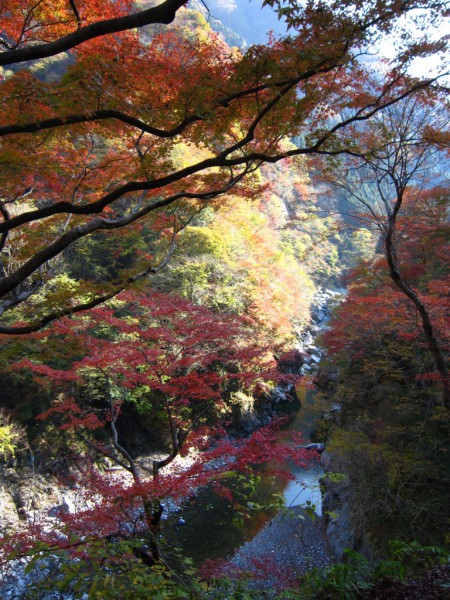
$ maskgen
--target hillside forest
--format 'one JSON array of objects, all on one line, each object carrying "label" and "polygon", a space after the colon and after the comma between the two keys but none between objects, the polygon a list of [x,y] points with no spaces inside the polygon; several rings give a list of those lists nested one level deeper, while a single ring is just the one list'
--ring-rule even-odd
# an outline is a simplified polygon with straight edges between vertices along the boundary
[{"label": "hillside forest", "polygon": [[[450,540],[450,394],[448,366],[449,101],[448,4],[441,0],[264,0],[263,7],[243,1],[151,0],[2,0],[0,12],[0,597],[11,599],[344,599],[447,598],[450,590],[449,544]],[[286,506],[285,490],[295,478],[302,488],[314,487],[321,498]],[[301,477],[314,471],[315,484]],[[308,409],[316,412],[307,429]]]}]

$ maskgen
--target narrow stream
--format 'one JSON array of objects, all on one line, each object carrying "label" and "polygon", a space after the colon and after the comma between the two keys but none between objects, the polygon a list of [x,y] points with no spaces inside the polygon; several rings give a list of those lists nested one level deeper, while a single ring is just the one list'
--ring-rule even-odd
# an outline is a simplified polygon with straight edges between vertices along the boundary
[{"label": "narrow stream", "polygon": [[[192,558],[196,566],[201,565],[205,559],[228,558],[235,556],[236,552],[270,525],[276,514],[276,511],[264,510],[252,514],[250,519],[240,519],[239,514],[229,501],[218,497],[206,488],[177,515],[171,520],[176,524],[169,529],[167,536],[170,544],[180,548],[183,554]],[[268,502],[274,493],[283,495],[285,507],[294,509],[298,512],[300,506],[312,506],[317,516],[322,516],[322,500],[320,488],[320,481],[323,471],[318,460],[314,460],[312,455],[312,460],[309,466],[302,468],[294,464],[287,465],[293,479],[288,481],[263,474],[257,489],[257,503],[263,505]],[[345,290],[319,290],[311,307],[312,322],[299,339],[299,349],[304,356],[311,356],[302,369],[303,373],[312,373],[320,360],[321,352],[314,344],[317,336],[324,328],[328,320],[330,307],[341,301]],[[301,433],[306,446],[311,440],[311,435],[323,411],[318,400],[318,393],[304,386],[298,385],[295,391],[297,399],[285,404],[283,412],[290,415],[289,423],[284,427],[284,432],[288,431]],[[241,504],[245,507],[249,498],[238,488],[238,499],[241,492]],[[321,549],[316,550],[319,554],[323,552],[323,540]]]},{"label": "narrow stream", "polygon": [[[286,506],[289,507],[304,505],[308,502],[315,507],[315,511],[318,516],[322,516],[322,498],[320,488],[320,479],[324,474],[323,470],[318,461],[312,461],[311,465],[306,468],[301,468],[295,465],[291,465],[290,471],[295,479],[288,482],[283,491]],[[296,394],[300,401],[301,407],[290,422],[288,426],[289,431],[301,432],[306,445],[311,441],[311,435],[315,428],[317,422],[321,417],[322,411],[317,404],[317,392],[298,385],[296,390]]]},{"label": "narrow stream", "polygon": [[[167,535],[169,544],[180,548],[184,554],[192,558],[197,567],[206,559],[229,558],[246,542],[254,538],[275,515],[274,511],[264,510],[253,513],[250,519],[241,520],[238,513],[228,500],[219,497],[207,488],[198,493],[197,497],[193,500],[171,519],[175,526],[169,528]],[[323,472],[317,460],[312,460],[312,464],[304,469],[294,464],[286,466],[295,479],[289,481],[262,475],[261,481],[257,487],[257,500],[259,504],[267,503],[273,493],[283,494],[285,501],[285,506],[291,508],[308,503],[315,506],[316,515],[321,516],[321,496],[319,482]],[[293,415],[283,430],[302,433],[305,445],[309,443],[311,434],[322,412],[316,402],[316,394],[313,390],[298,386],[296,393],[298,399],[285,408]],[[246,502],[245,493],[241,493],[238,486],[236,495],[244,506]],[[178,523],[181,516],[183,523]]]}]

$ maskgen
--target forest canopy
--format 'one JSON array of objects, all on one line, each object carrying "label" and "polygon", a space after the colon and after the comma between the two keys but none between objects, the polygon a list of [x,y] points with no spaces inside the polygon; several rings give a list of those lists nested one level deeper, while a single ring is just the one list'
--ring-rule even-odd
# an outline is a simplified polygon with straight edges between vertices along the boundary
[{"label": "forest canopy", "polygon": [[[77,2],[3,3],[0,62],[3,66],[2,77],[1,145],[2,189],[0,234],[2,255],[1,304],[3,333],[24,333],[37,330],[55,318],[92,307],[163,268],[172,254],[178,232],[205,206],[218,207],[229,190],[243,198],[257,194],[256,172],[261,165],[300,156],[357,154],[352,126],[370,120],[386,108],[412,94],[424,91],[430,96],[440,93],[441,76],[422,79],[409,76],[408,66],[415,57],[440,56],[445,50],[445,40],[426,42],[427,27],[438,28],[445,11],[445,2],[386,2],[363,1],[272,4],[289,26],[291,34],[242,51],[228,47],[220,38],[201,26],[187,37],[179,27],[164,27],[187,10],[185,3],[171,0],[149,8],[134,8],[131,2]],[[100,285],[81,277],[65,292],[61,279],[65,254],[83,240],[105,233],[100,246],[114,245],[115,269]],[[393,32],[400,36],[396,56],[382,68],[363,60],[380,36]],[[417,22],[418,38],[401,34],[405,14]],[[48,69],[42,61],[50,56],[63,62],[51,78],[41,76]],[[132,261],[123,248],[136,242],[138,253]],[[37,308],[33,300],[39,294],[47,299]],[[297,139],[297,146],[286,149],[285,140]],[[124,232],[136,241],[123,244]]]},{"label": "forest canopy", "polygon": [[[449,396],[448,358],[448,197],[449,123],[448,2],[437,0],[263,0],[286,26],[286,35],[268,34],[267,43],[237,48],[239,37],[220,26],[214,32],[208,6],[185,0],[3,0],[0,4],[0,380],[0,477],[15,477],[14,469],[52,479],[62,476],[81,502],[76,510],[62,510],[55,516],[36,509],[0,537],[0,568],[13,573],[18,559],[60,558],[60,588],[101,597],[206,597],[229,589],[223,578],[215,589],[174,566],[179,558],[170,544],[161,543],[165,504],[187,502],[208,486],[230,505],[236,522],[251,519],[264,506],[254,499],[260,478],[287,477],[286,460],[302,468],[325,442],[342,473],[329,472],[331,484],[345,480],[356,546],[387,550],[389,532],[409,540],[441,544],[446,526]],[[297,433],[286,435],[278,406],[317,383],[339,404],[338,414],[319,421],[311,454]],[[343,296],[321,341],[326,307],[311,309],[321,286],[344,287],[326,297]],[[424,76],[417,68],[418,59],[434,65]],[[379,56],[377,48],[393,45],[392,56]],[[271,512],[280,506],[280,497],[267,501]]]}]

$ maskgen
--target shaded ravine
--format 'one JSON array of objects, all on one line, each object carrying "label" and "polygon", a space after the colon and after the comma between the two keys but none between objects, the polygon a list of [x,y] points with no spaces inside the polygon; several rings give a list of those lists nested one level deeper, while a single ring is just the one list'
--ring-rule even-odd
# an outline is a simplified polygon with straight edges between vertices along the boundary
[{"label": "shaded ravine", "polygon": [[[251,517],[243,521],[241,527],[235,527],[234,523],[239,519],[239,514],[231,503],[223,498],[219,498],[208,489],[201,489],[193,501],[181,507],[168,503],[167,512],[171,513],[162,544],[166,549],[181,548],[184,555],[192,557],[196,566],[200,566],[205,559],[224,558],[236,567],[252,572],[256,583],[267,590],[277,587],[276,574],[281,573],[278,583],[288,583],[313,566],[323,567],[331,561],[321,518],[321,499],[319,483],[322,471],[317,461],[304,469],[293,464],[288,466],[294,479],[288,482],[263,474],[261,484],[255,488],[258,504],[265,505],[274,493],[283,494],[285,507],[277,513],[273,510],[264,510],[251,513]],[[291,414],[288,424],[283,428],[283,434],[290,432],[302,433],[305,446],[310,440],[310,435],[322,413],[322,408],[316,404],[316,392],[301,386],[296,389],[296,399],[281,404],[287,413]],[[314,308],[312,322],[300,340],[297,350],[307,357],[299,373],[313,373],[320,361],[321,351],[314,345],[315,338],[327,321],[326,305],[318,303]],[[0,582],[0,596],[13,599],[23,592],[32,579],[38,580],[43,573],[25,573],[27,559],[21,559],[7,581]],[[62,507],[73,513],[76,509],[68,490],[63,490],[62,504],[54,508]],[[315,507],[317,515],[312,521],[302,510],[301,505],[308,502]],[[259,569],[254,563],[258,562],[268,565],[259,580]],[[248,498],[244,488],[240,502],[244,508]],[[287,399],[286,390],[280,389],[278,395]]]},{"label": "shaded ravine", "polygon": [[[166,528],[167,547],[177,546],[199,566],[205,559],[224,558],[232,558],[239,548],[259,535],[276,518],[276,511],[269,509],[252,512],[250,518],[241,519],[239,510],[227,499],[219,497],[206,487],[198,491],[197,496],[169,517],[170,526]],[[294,478],[288,481],[280,477],[273,477],[261,472],[261,481],[252,489],[253,495],[245,488],[246,483],[243,475],[236,486],[236,497],[243,510],[247,510],[247,503],[257,502],[260,506],[270,502],[273,493],[284,496],[285,509],[289,510],[309,502],[316,507],[317,514],[321,515],[321,498],[319,480],[323,473],[316,452],[311,452],[311,463],[304,468],[293,463],[285,466]],[[305,446],[309,440],[309,435],[321,413],[314,401],[314,391],[301,389],[296,392],[306,396],[301,410],[299,401],[292,401],[289,406],[292,410],[297,409],[282,432],[283,437],[289,432],[302,432]],[[279,514],[286,514],[284,510]]]},{"label": "shaded ravine", "polygon": [[[315,512],[318,516],[322,516],[322,497],[320,487],[320,480],[324,473],[319,461],[313,459],[307,467],[300,467],[294,464],[290,465],[290,472],[294,479],[288,482],[283,491],[286,507],[290,508],[308,503],[315,508]],[[299,385],[296,389],[296,395],[300,402],[301,407],[294,414],[288,426],[289,431],[301,433],[305,444],[310,444],[312,434],[316,427],[318,421],[322,416],[323,410],[317,403],[317,393],[313,390]]]},{"label": "shaded ravine", "polygon": [[[325,531],[326,527],[322,516],[322,500],[320,488],[320,480],[323,475],[323,471],[318,460],[312,460],[308,466],[302,468],[296,465],[291,466],[290,471],[294,479],[288,482],[283,491],[285,506],[275,517],[267,521],[264,526],[251,540],[247,541],[237,550],[232,559],[232,564],[238,568],[252,573],[255,587],[275,590],[280,587],[293,585],[298,577],[315,567],[324,568],[333,562],[329,550]],[[316,391],[300,387],[295,390],[301,402],[301,407],[289,423],[289,430],[302,433],[305,443],[310,442],[310,436],[322,412],[316,401]]]},{"label": "shaded ravine", "polygon": [[[273,564],[273,574],[282,573],[284,577],[295,578],[313,567],[324,567],[332,562],[328,547],[322,515],[322,500],[319,482],[323,474],[317,454],[313,451],[311,463],[304,468],[293,463],[287,466],[293,478],[289,481],[263,476],[256,492],[259,504],[265,504],[274,492],[284,496],[284,508],[277,513],[272,510],[261,510],[243,521],[229,501],[217,497],[208,489],[201,490],[196,498],[181,510],[180,516],[172,520],[174,524],[168,534],[169,545],[174,543],[199,566],[207,559],[227,559],[236,567],[258,575],[258,568],[254,563],[265,564],[267,572]],[[294,432],[302,434],[305,446],[311,441],[310,437],[323,413],[323,408],[318,404],[316,391],[299,385],[295,391],[296,399],[284,405],[286,413],[290,413],[289,423],[283,428],[283,433]],[[321,351],[314,345],[316,337],[326,325],[328,296],[315,306],[313,313],[320,316],[313,319],[310,330],[305,336],[306,340],[300,341],[302,354],[313,356],[306,360],[301,372],[313,374],[320,361]],[[276,586],[275,581],[264,580],[263,576],[261,583],[265,588]],[[303,509],[306,504],[309,508],[308,513],[316,512],[312,519]],[[240,527],[233,526],[236,521],[240,522]],[[336,297],[331,292],[331,301]]]}]

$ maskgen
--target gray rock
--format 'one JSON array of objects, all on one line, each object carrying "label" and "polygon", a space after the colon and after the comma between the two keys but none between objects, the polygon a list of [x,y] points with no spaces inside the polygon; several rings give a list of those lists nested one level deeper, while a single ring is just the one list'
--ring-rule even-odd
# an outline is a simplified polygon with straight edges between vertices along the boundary
[{"label": "gray rock", "polygon": [[351,497],[351,491],[347,482],[340,484],[333,484],[325,483],[326,490],[323,499],[323,503],[324,513],[327,514],[327,528],[326,530],[330,548],[335,558],[339,561],[344,561],[344,550],[347,548],[354,548],[357,544],[357,535],[354,524],[352,520]]},{"label": "gray rock", "polygon": [[312,313],[312,318],[316,323],[320,323],[324,320],[325,316],[324,312],[321,310],[317,310]]},{"label": "gray rock", "polygon": [[286,392],[283,388],[279,387],[275,387],[271,395],[271,399],[273,403],[278,404],[282,402],[286,402],[288,400]]},{"label": "gray rock", "polygon": [[300,507],[294,507],[280,513],[275,517],[250,541],[244,544],[237,552],[231,562],[234,567],[243,571],[252,572],[257,571],[257,561],[270,559],[274,569],[263,574],[263,579],[254,578],[252,585],[255,589],[273,590],[273,598],[279,597],[275,591],[278,583],[283,580],[288,568],[295,579],[315,567],[322,569],[332,564],[333,560],[329,552],[324,531],[324,520],[320,518],[311,519]]},{"label": "gray rock", "polygon": [[305,450],[308,450],[320,452],[320,453],[324,451],[325,449],[325,444],[323,443],[312,443],[305,446],[304,447]]},{"label": "gray rock", "polygon": [[67,503],[63,502],[63,503],[56,506],[51,507],[47,512],[48,516],[53,517],[58,517],[62,515],[70,513],[69,507]]}]

